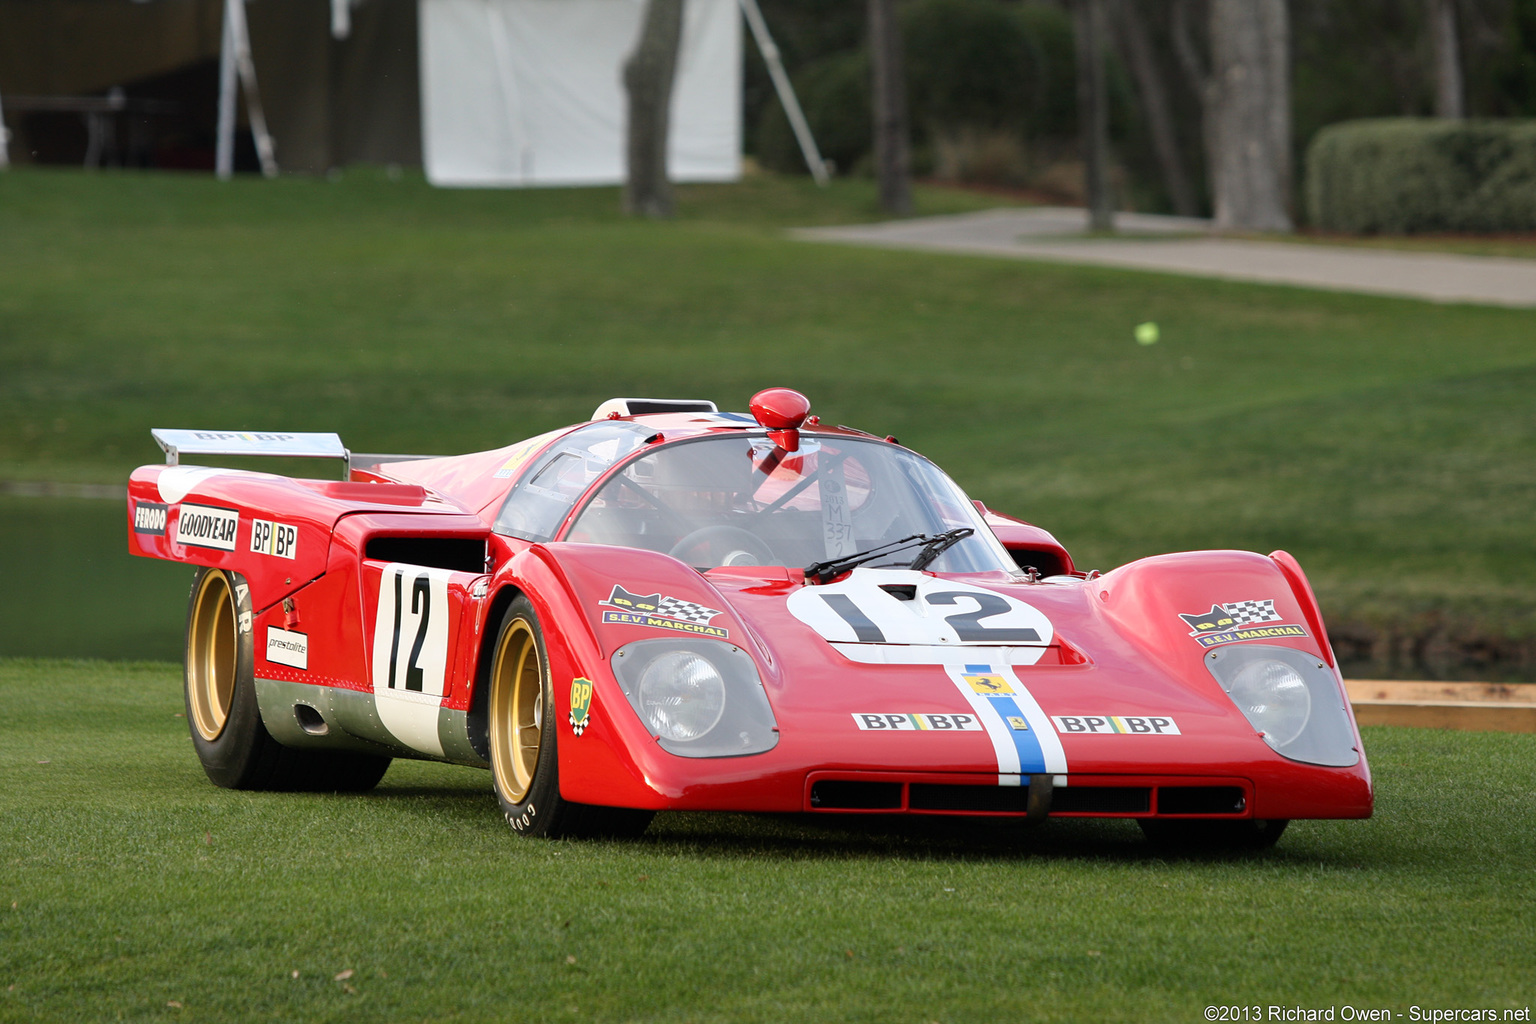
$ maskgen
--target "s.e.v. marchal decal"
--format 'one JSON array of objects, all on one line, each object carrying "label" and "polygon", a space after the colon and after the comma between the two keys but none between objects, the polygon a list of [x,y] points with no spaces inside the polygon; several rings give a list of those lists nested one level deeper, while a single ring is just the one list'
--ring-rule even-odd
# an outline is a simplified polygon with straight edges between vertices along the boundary
[{"label": "s.e.v. marchal decal", "polygon": [[661,594],[639,595],[630,592],[621,586],[615,585],[608,599],[600,603],[611,608],[602,613],[602,622],[610,624],[624,624],[666,629],[723,639],[729,636],[728,629],[708,624],[723,612],[696,603]]},{"label": "s.e.v. marchal decal", "polygon": [[1180,613],[1179,617],[1191,628],[1190,635],[1204,648],[1245,641],[1292,637],[1304,637],[1309,635],[1302,626],[1283,622],[1283,617],[1274,610],[1275,599],[1241,601],[1223,604],[1213,604],[1209,612],[1189,614]]}]

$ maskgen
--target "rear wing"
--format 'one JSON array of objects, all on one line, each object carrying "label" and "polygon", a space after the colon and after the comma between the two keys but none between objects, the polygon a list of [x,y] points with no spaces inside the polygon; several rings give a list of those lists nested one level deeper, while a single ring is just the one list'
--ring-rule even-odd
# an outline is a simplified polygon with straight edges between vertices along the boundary
[{"label": "rear wing", "polygon": [[419,455],[352,454],[342,443],[338,434],[331,433],[217,431],[155,428],[150,433],[165,453],[167,465],[179,465],[183,455],[237,457],[265,456],[270,457],[336,459],[343,462],[343,479],[350,479],[352,464],[370,465],[430,458],[435,456]]}]

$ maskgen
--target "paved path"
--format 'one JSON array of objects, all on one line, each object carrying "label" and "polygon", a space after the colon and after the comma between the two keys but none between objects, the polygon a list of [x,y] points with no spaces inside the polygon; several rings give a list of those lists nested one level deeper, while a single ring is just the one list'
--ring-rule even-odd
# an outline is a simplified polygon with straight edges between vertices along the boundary
[{"label": "paved path", "polygon": [[1409,252],[1297,243],[1250,241],[1209,236],[1209,222],[1197,219],[1119,213],[1116,218],[1117,238],[1085,237],[1086,215],[1080,208],[1001,208],[970,214],[885,222],[877,224],[795,230],[794,236],[809,240],[1107,266],[1423,299],[1438,302],[1463,302],[1515,307],[1536,307],[1536,260]]}]

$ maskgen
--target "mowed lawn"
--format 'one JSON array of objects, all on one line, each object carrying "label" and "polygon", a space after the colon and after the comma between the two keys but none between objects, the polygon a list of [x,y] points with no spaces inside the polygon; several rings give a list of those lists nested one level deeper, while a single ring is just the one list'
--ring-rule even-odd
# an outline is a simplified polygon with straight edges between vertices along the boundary
[{"label": "mowed lawn", "polygon": [[396,761],[375,793],[355,797],[220,791],[205,780],[188,742],[176,667],[167,664],[0,660],[0,668],[0,1021],[148,1020],[265,1021],[875,1021],[1200,1021],[1208,1004],[1391,1008],[1522,1008],[1535,1002],[1536,736],[1369,729],[1365,736],[1378,787],[1377,816],[1364,822],[1295,822],[1273,852],[1219,857],[1157,857],[1128,822],[1048,822],[1033,831],[797,818],[663,814],[638,842],[551,842],[515,836],[498,817],[484,771]]},{"label": "mowed lawn", "polygon": [[[489,448],[583,418],[612,395],[702,396],[740,410],[758,388],[781,384],[805,390],[823,418],[893,435],[947,467],[975,497],[1053,529],[1083,567],[1104,569],[1158,551],[1212,547],[1292,550],[1310,572],[1331,622],[1386,633],[1530,638],[1536,629],[1536,311],[1453,306],[1101,269],[816,245],[787,239],[784,226],[876,217],[869,183],[841,181],[830,191],[776,177],[682,190],[681,217],[670,224],[625,221],[614,190],[447,191],[365,170],[322,180],[216,182],[197,176],[16,171],[0,176],[0,479],[121,481],[133,465],[158,459],[150,426],[339,431],[352,450],[449,453]],[[951,212],[994,203],[988,198],[921,189],[918,212]],[[1132,328],[1148,319],[1161,325],[1161,342],[1137,346]]]}]

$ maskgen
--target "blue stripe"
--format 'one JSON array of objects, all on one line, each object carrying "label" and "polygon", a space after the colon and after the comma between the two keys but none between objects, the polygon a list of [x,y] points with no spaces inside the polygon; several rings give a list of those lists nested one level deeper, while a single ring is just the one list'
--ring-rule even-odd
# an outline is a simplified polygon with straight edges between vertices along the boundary
[{"label": "blue stripe", "polygon": [[1033,730],[1014,730],[1007,722],[1009,715],[1027,719],[1024,713],[1009,695],[988,695],[986,698],[995,713],[999,714],[1005,727],[1009,729],[1019,756],[1021,774],[1033,774],[1044,773],[1046,769],[1043,752]]}]

